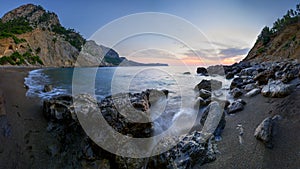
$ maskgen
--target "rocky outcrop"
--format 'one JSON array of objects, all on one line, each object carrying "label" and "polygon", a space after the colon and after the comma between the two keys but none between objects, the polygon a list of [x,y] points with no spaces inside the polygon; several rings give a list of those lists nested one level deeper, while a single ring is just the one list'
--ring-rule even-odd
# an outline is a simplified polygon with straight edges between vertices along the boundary
[{"label": "rocky outcrop", "polygon": [[[89,121],[93,121],[93,118],[97,118],[96,114],[100,112],[110,126],[120,133],[138,138],[151,136],[152,127],[151,123],[131,123],[123,117],[133,115],[142,118],[148,117],[151,106],[159,97],[166,97],[168,91],[147,90],[141,93],[130,94],[119,94],[107,97],[102,101],[98,103],[91,95],[83,94],[74,97],[66,95],[57,96],[43,102],[43,112],[47,120],[49,121],[47,131],[51,132],[57,138],[57,142],[47,146],[47,151],[54,159],[59,161],[66,166],[74,168],[88,168],[92,166],[99,168],[108,168],[112,166],[115,168],[121,168],[132,169],[145,167],[150,168],[190,168],[196,165],[201,165],[216,160],[216,147],[209,129],[214,125],[207,124],[205,133],[195,131],[184,136],[174,137],[169,136],[164,138],[158,142],[153,151],[158,150],[162,147],[166,146],[172,142],[176,145],[169,150],[161,154],[147,158],[131,158],[119,156],[110,153],[97,146],[87,135],[83,130],[81,126],[85,124],[85,121],[78,122],[79,116],[84,117],[89,117]],[[131,110],[128,115],[118,112],[126,109]],[[222,117],[223,121],[219,125],[221,129],[225,126],[223,115]],[[109,135],[103,135],[100,139],[106,139],[102,137],[109,137]],[[127,98],[132,103],[128,106]],[[131,145],[132,150],[137,145]],[[221,111],[220,108],[215,111]],[[109,141],[105,144],[111,144]],[[129,108],[133,106],[134,109]]]}]

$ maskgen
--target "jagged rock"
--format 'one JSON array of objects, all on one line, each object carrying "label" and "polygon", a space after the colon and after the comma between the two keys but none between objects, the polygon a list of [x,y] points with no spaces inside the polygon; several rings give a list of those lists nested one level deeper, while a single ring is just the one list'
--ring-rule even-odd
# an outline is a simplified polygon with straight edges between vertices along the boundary
[{"label": "jagged rock", "polygon": [[279,80],[270,80],[267,85],[264,86],[261,92],[263,96],[268,97],[272,97],[279,98],[284,97],[288,95],[293,91],[295,87],[294,85],[286,84],[285,84]]},{"label": "jagged rock", "polygon": [[198,67],[196,72],[198,72],[196,73],[202,76],[208,76],[208,73],[206,68],[202,67]]},{"label": "jagged rock", "polygon": [[230,106],[229,104],[228,110],[228,114],[235,114],[235,113],[243,110],[244,108],[244,104],[242,103],[246,103],[242,101],[244,100],[239,99],[239,100],[232,102]]},{"label": "jagged rock", "polygon": [[209,136],[197,131],[192,132],[192,133],[185,136],[177,137],[168,137],[163,139],[157,144],[156,148],[163,147],[171,143],[178,143],[174,147],[166,152],[161,154],[157,156],[152,157],[149,159],[148,168],[164,168],[169,169],[178,168],[182,169],[191,168],[197,164],[197,166],[214,161],[216,158],[216,147],[212,140],[212,137],[208,135]]},{"label": "jagged rock", "polygon": [[273,119],[270,117],[268,117],[262,121],[258,126],[255,131],[254,136],[257,139],[262,141],[266,146],[266,147],[271,148],[273,147],[272,140],[272,133],[273,123]]},{"label": "jagged rock", "polygon": [[49,84],[47,85],[45,85],[43,91],[45,92],[49,92],[53,90],[53,86]]},{"label": "jagged rock", "polygon": [[[207,108],[203,111],[202,116],[200,120],[200,124],[204,125],[205,122],[209,113],[217,114],[221,114],[219,113],[224,109],[222,109],[217,101],[214,101],[210,103]],[[221,137],[221,134],[225,127],[226,123],[225,117],[225,113],[223,112],[221,117],[220,122],[219,122],[217,127],[213,133],[216,139],[217,137],[218,141]]]},{"label": "jagged rock", "polygon": [[258,88],[254,88],[256,89],[253,89],[244,95],[247,97],[252,97],[260,93],[261,91],[262,90]]},{"label": "jagged rock", "polygon": [[222,87],[222,83],[221,81],[210,79],[212,80],[203,80],[198,84],[196,85],[195,89],[201,90],[202,89],[209,91],[216,90],[220,89]]},{"label": "jagged rock", "polygon": [[253,79],[258,82],[258,85],[265,85],[267,84],[269,79],[275,79],[275,72],[272,70],[267,70],[265,71],[260,73],[256,75]]},{"label": "jagged rock", "polygon": [[237,98],[243,95],[243,91],[242,90],[238,88],[236,88],[232,89],[229,93],[234,97],[232,98]]}]

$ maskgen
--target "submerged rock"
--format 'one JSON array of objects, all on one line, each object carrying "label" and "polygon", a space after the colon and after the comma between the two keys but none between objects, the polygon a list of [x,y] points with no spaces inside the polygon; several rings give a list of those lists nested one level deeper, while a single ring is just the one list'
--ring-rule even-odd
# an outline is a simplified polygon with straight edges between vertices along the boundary
[{"label": "submerged rock", "polygon": [[53,86],[51,84],[47,84],[46,86],[45,84],[43,91],[45,92],[49,92],[53,90]]},{"label": "submerged rock", "polygon": [[198,67],[196,72],[198,72],[196,73],[202,76],[208,76],[208,72],[206,68],[202,67]]},{"label": "submerged rock", "polygon": [[279,80],[270,80],[267,85],[264,86],[261,92],[263,96],[267,97],[271,97],[280,98],[287,96],[292,93],[293,89],[294,91],[295,86],[290,84],[285,84]]}]

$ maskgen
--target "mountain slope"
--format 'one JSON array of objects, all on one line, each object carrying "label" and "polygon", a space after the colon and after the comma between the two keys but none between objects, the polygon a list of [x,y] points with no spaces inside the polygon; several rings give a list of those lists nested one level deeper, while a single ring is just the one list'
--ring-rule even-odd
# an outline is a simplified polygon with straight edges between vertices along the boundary
[{"label": "mountain slope", "polygon": [[250,51],[243,61],[255,61],[259,62],[264,61],[277,61],[285,59],[298,59],[300,62],[300,5],[297,5],[297,10],[289,10],[286,15],[274,22],[273,26],[272,28],[264,27],[257,40],[254,46]]}]

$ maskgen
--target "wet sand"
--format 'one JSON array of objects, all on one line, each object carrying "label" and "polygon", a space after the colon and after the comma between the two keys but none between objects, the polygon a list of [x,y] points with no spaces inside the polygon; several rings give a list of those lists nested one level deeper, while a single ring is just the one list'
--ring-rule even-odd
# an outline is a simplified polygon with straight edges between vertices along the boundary
[{"label": "wet sand", "polygon": [[43,163],[49,163],[49,158],[46,153],[45,146],[49,140],[44,138],[50,138],[50,135],[45,130],[47,123],[42,114],[41,103],[39,99],[25,97],[26,89],[24,85],[24,79],[32,68],[18,68],[0,67],[0,90],[3,94],[5,102],[5,109],[6,115],[2,114],[0,118],[0,168],[13,169],[17,169],[38,168],[38,165],[43,168]]}]

